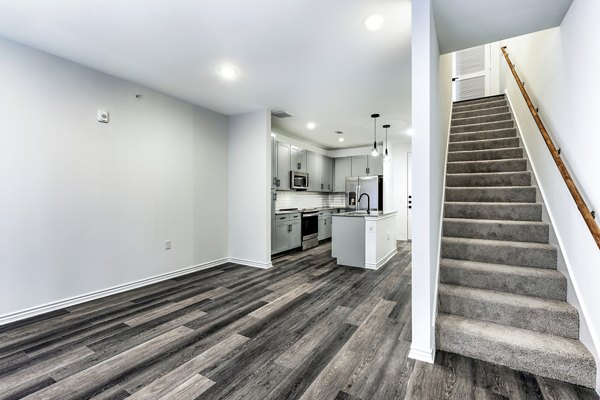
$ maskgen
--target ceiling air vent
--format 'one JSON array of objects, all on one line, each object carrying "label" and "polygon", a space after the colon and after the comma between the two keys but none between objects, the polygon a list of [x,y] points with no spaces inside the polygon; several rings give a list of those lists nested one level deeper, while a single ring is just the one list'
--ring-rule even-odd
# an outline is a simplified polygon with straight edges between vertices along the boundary
[{"label": "ceiling air vent", "polygon": [[277,111],[271,111],[272,116],[279,118],[284,118],[293,117],[293,115],[284,110],[281,110]]}]

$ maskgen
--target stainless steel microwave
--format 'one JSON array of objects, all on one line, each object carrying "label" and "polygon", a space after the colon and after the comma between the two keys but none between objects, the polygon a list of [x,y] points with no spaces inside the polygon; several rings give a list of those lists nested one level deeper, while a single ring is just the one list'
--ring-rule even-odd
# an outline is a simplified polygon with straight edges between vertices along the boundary
[{"label": "stainless steel microwave", "polygon": [[307,173],[294,171],[290,171],[290,185],[292,190],[307,190],[309,185],[309,174]]}]

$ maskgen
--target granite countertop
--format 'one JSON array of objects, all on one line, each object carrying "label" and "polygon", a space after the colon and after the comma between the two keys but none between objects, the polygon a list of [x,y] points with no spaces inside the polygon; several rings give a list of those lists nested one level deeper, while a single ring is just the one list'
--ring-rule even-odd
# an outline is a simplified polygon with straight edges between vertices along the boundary
[{"label": "granite countertop", "polygon": [[350,212],[344,212],[335,214],[332,216],[341,217],[363,218],[370,219],[380,219],[390,217],[396,214],[396,212],[385,213],[385,214],[381,211],[371,211],[369,215],[364,211],[358,211],[360,212],[352,211]]},{"label": "granite countertop", "polygon": [[[291,214],[303,212],[304,209],[297,209],[293,210],[276,210],[275,213],[276,215],[287,214]],[[345,207],[344,206],[338,207],[334,207],[328,206],[330,207],[320,207],[310,208],[310,210],[321,211],[332,210],[344,209]]]}]

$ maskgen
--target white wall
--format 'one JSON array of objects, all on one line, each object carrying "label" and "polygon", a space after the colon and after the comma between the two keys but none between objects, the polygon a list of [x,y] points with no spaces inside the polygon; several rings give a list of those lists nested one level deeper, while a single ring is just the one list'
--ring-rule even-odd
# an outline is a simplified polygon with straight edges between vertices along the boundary
[{"label": "white wall", "polygon": [[271,267],[271,203],[270,198],[271,188],[270,184],[271,172],[271,116],[269,110],[263,110],[230,117],[229,123],[229,241],[230,257],[236,262],[257,267],[266,268]]},{"label": "white wall", "polygon": [[[207,262],[225,259],[228,255],[228,162],[227,157],[228,145],[226,117],[41,52],[0,39],[0,75],[4,77],[0,94],[1,125],[0,138],[0,316],[166,273]],[[96,123],[96,110],[102,106],[110,112],[110,124]],[[165,251],[165,240],[172,240],[172,250]],[[144,96],[140,99],[135,98],[136,92]]]},{"label": "white wall", "polygon": [[[520,77],[526,84],[526,88],[544,123],[557,147],[562,149],[561,156],[584,195],[589,207],[598,211],[600,207],[600,186],[597,178],[600,137],[597,131],[597,112],[600,108],[600,98],[598,94],[598,72],[600,68],[600,54],[597,43],[600,33],[597,17],[600,13],[600,3],[592,0],[576,0],[572,5],[560,27],[508,40],[503,41]],[[569,301],[580,309],[582,320],[581,340],[595,354],[598,366],[600,362],[597,351],[600,347],[600,293],[596,287],[600,279],[600,252],[572,199],[528,110],[505,63],[501,73],[501,88],[506,91],[513,106],[520,130],[547,207],[548,215],[556,233],[556,244],[560,246],[565,263],[558,267],[568,273],[570,280]],[[600,379],[597,379],[598,390],[600,390]]]},{"label": "white wall", "polygon": [[451,79],[452,65],[450,56],[440,57],[435,24],[431,7],[431,0],[423,0],[412,4],[413,21],[412,44],[412,125],[414,132],[412,140],[413,202],[412,282],[412,342],[409,357],[433,363],[435,351],[435,326],[442,212],[444,188],[444,176],[448,137],[451,100]]},{"label": "white wall", "polygon": [[408,194],[407,181],[407,156],[411,149],[411,144],[401,143],[391,143],[390,150],[392,156],[391,165],[393,180],[393,191],[392,198],[393,208],[397,211],[396,218],[396,240],[408,240],[407,225],[407,218],[408,208],[407,198]]}]

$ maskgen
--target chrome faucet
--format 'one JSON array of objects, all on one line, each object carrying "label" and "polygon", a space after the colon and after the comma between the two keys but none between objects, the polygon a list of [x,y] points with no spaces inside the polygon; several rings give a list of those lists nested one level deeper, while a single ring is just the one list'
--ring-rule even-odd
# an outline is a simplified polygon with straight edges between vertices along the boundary
[{"label": "chrome faucet", "polygon": [[367,198],[367,214],[370,214],[370,198],[369,194],[365,192],[360,195],[357,202],[357,208],[358,206],[358,202],[359,204],[363,196],[366,196]]}]

